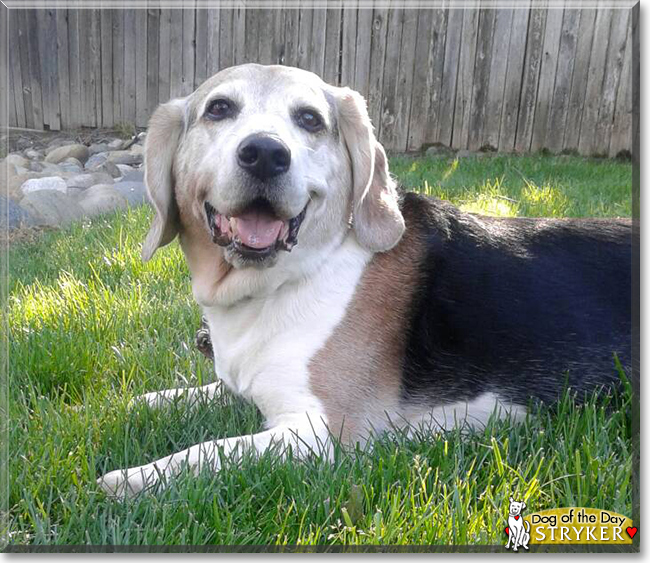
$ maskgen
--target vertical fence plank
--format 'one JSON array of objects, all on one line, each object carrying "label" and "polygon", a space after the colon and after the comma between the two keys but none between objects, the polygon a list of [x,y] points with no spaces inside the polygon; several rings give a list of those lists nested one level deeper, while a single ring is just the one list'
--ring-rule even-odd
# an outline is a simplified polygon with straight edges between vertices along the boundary
[{"label": "vertical fence plank", "polygon": [[436,129],[435,138],[445,146],[451,146],[453,133],[458,74],[462,36],[463,16],[464,10],[458,9],[450,9],[448,15],[445,41],[443,78],[440,97],[439,122]]},{"label": "vertical fence plank", "polygon": [[555,82],[548,118],[548,124],[545,134],[544,147],[556,153],[564,149],[564,131],[571,84],[571,78],[573,73],[577,43],[577,36],[579,25],[580,11],[575,9],[567,9],[564,14],[559,49],[557,67],[554,78]]},{"label": "vertical fence plank", "polygon": [[359,8],[357,12],[357,29],[355,47],[355,52],[353,88],[357,90],[367,99],[369,95],[369,89],[371,62],[371,47],[373,32],[373,9],[369,8]]},{"label": "vertical fence plank", "polygon": [[155,110],[159,102],[159,74],[160,28],[161,10],[151,8],[147,10],[147,85],[146,89],[147,95],[146,101],[147,109],[147,121]]},{"label": "vertical fence plank", "polygon": [[476,52],[473,76],[472,95],[470,114],[468,147],[472,150],[477,150],[483,145],[490,78],[490,69],[492,57],[492,47],[496,14],[496,10],[489,8],[479,10],[479,19]]},{"label": "vertical fence plank", "polygon": [[[7,125],[11,127],[16,127],[18,119],[15,105],[13,75],[9,68],[9,10],[4,4],[0,8],[0,75],[5,77],[5,88],[0,89],[0,122],[3,128]],[[3,139],[0,149],[6,152],[7,148]],[[6,178],[0,176],[0,181],[4,183]]]},{"label": "vertical fence plank", "polygon": [[585,98],[590,60],[597,10],[593,9],[581,9],[580,14],[580,19],[574,63],[568,104],[563,146],[564,150],[573,151],[578,149],[581,122]]},{"label": "vertical fence plank", "polygon": [[591,155],[594,151],[594,140],[596,124],[600,103],[600,99],[604,78],[606,59],[612,17],[614,10],[610,8],[602,8],[597,11],[595,31],[590,58],[583,112],[580,129],[579,152],[585,155]]},{"label": "vertical fence plank", "polygon": [[112,10],[112,27],[113,31],[112,46],[112,55],[113,75],[112,79],[113,101],[113,120],[116,125],[124,121],[124,22],[124,10]]},{"label": "vertical fence plank", "polygon": [[494,35],[490,65],[487,99],[484,121],[484,128],[480,144],[491,148],[498,149],[503,108],[503,102],[506,88],[506,80],[508,76],[508,68],[510,44],[512,37],[512,25],[515,10],[500,8],[496,10],[494,28]]},{"label": "vertical fence plank", "polygon": [[434,62],[432,54],[439,42],[438,28],[433,25],[434,15],[443,12],[442,10],[428,9],[421,9],[417,11],[418,24],[416,37],[413,84],[411,95],[411,105],[407,149],[412,150],[419,149],[425,141],[426,137],[428,117],[432,112],[431,104],[433,91],[433,70]]},{"label": "vertical fence plank", "polygon": [[219,33],[219,70],[230,67],[234,64],[234,50],[233,27],[233,15],[234,11],[231,9],[223,9],[219,11],[220,24]]},{"label": "vertical fence plank", "polygon": [[182,80],[183,48],[182,42],[183,22],[183,9],[172,9],[171,12],[170,52],[170,98],[176,98],[183,95]]},{"label": "vertical fence plank", "polygon": [[463,17],[462,40],[458,71],[452,140],[452,147],[457,148],[466,148],[468,144],[470,125],[470,117],[472,97],[474,69],[477,43],[479,12],[478,8],[469,8],[464,10]]},{"label": "vertical fence plank", "polygon": [[114,112],[113,87],[112,83],[113,77],[113,10],[101,10],[100,14],[101,36],[101,93],[102,97],[101,116],[102,127],[112,127],[114,124]]},{"label": "vertical fence plank", "polygon": [[197,9],[196,12],[195,48],[194,75],[193,87],[196,88],[202,84],[206,79],[208,75],[207,69],[209,56],[208,49],[208,40],[210,20],[208,9]]},{"label": "vertical fence plank", "polygon": [[392,8],[388,14],[385,65],[388,72],[384,71],[383,85],[380,91],[382,100],[380,118],[378,126],[378,136],[387,149],[392,150],[396,140],[395,128],[396,114],[396,98],[398,94],[398,76],[400,61],[400,46],[402,38],[402,30],[405,16],[403,8]]},{"label": "vertical fence plank", "polygon": [[14,102],[16,114],[16,126],[21,127],[26,127],[26,107],[25,109],[20,53],[18,11],[4,8],[8,21],[8,33],[9,37],[8,60],[9,70],[11,74],[12,80]]},{"label": "vertical fence plank", "polygon": [[160,14],[159,39],[158,83],[158,99],[159,103],[166,103],[171,97],[171,56],[172,40],[171,42],[172,11],[168,9],[161,9]]},{"label": "vertical fence plank", "polygon": [[225,12],[227,10],[213,9],[209,9],[207,13],[208,22],[206,64],[206,71],[205,80],[215,74],[221,69],[220,64],[220,39],[221,17],[222,11]]},{"label": "vertical fence plank", "polygon": [[58,77],[59,73],[58,62],[58,36],[57,27],[56,10],[50,9],[43,11],[45,20],[46,28],[43,35],[44,41],[43,68],[46,69],[46,77],[44,77],[44,85],[47,89],[47,94],[49,105],[49,120],[50,129],[57,130],[61,130],[61,112],[60,93],[58,85]]},{"label": "vertical fence plank", "polygon": [[235,65],[242,64],[245,60],[245,43],[247,31],[246,26],[246,8],[237,8],[233,13],[233,33],[234,37],[233,46],[233,64]]},{"label": "vertical fence plank", "polygon": [[312,29],[313,13],[311,9],[300,8],[299,17],[299,29],[298,52],[296,66],[302,69],[309,70],[311,61],[311,46]]},{"label": "vertical fence plank", "polygon": [[547,16],[542,59],[535,112],[533,133],[531,143],[531,150],[535,151],[545,148],[545,142],[550,108],[552,99],[556,76],[564,10],[560,8],[550,10]]},{"label": "vertical fence plank", "polygon": [[526,152],[530,149],[534,122],[534,117],[542,56],[547,10],[540,8],[535,8],[531,10],[526,47],[526,53],[524,67],[524,71],[517,125],[515,148],[516,152]]},{"label": "vertical fence plank", "polygon": [[358,15],[358,4],[357,0],[345,3],[342,16],[342,37],[341,66],[340,70],[341,76],[341,85],[344,86],[354,87],[355,73],[356,47]]},{"label": "vertical fence plank", "polygon": [[274,17],[272,21],[273,26],[272,29],[272,58],[273,64],[284,64],[285,50],[285,38],[284,36],[286,13],[285,9],[274,9]]},{"label": "vertical fence plank", "polygon": [[498,147],[499,151],[510,152],[514,151],[520,102],[520,96],[522,92],[522,83],[528,26],[531,11],[526,4],[514,10],[510,35],[510,41],[508,51],[508,61],[506,75],[506,86],[504,96]]},{"label": "vertical fence plank", "polygon": [[284,51],[284,57],[283,64],[290,66],[298,66],[298,60],[299,36],[300,12],[298,8],[287,9],[285,16],[285,29],[284,34],[285,38]]},{"label": "vertical fence plank", "polygon": [[259,55],[259,42],[260,38],[259,21],[259,11],[255,9],[246,9],[244,20],[245,21],[246,35],[244,43],[244,58],[242,63],[252,63],[257,62]]},{"label": "vertical fence plank", "polygon": [[[629,20],[628,24],[626,46],[624,57],[624,61],[619,84],[616,101],[616,106],[609,150],[609,156],[613,157],[626,150],[631,153],[632,141],[632,53],[633,49],[632,44],[632,22]],[[629,15],[631,20],[632,14]]]},{"label": "vertical fence plank", "polygon": [[36,15],[36,10],[25,10],[25,31],[27,39],[28,68],[29,74],[29,85],[31,96],[34,128],[43,129],[44,124],[43,117],[43,109],[40,66],[39,55],[39,36]]},{"label": "vertical fence plank", "polygon": [[147,102],[147,9],[140,8],[135,11],[135,125],[139,127],[146,127],[148,115]]},{"label": "vertical fence plank", "polygon": [[308,69],[322,77],[323,73],[325,56],[325,45],[327,28],[327,11],[324,9],[314,9],[312,12],[312,26],[311,39],[310,60]]},{"label": "vertical fence plank", "polygon": [[91,31],[90,35],[91,57],[92,70],[91,75],[92,88],[95,96],[92,100],[92,120],[95,127],[101,126],[102,116],[102,90],[101,45],[100,10],[94,8],[91,12]]},{"label": "vertical fence plank", "polygon": [[418,10],[406,9],[403,14],[401,47],[394,101],[394,112],[395,118],[391,150],[403,152],[407,150],[408,140],[408,133],[412,98],[410,94],[413,91],[416,41],[418,32]]},{"label": "vertical fence plank", "polygon": [[616,96],[623,67],[628,26],[631,10],[623,10],[619,9],[614,12],[612,21],[603,86],[593,149],[598,155],[607,155],[609,151],[609,146],[612,130],[616,100]]},{"label": "vertical fence plank", "polygon": [[137,81],[135,56],[136,48],[136,10],[124,10],[124,86],[123,109],[123,121],[134,124],[136,120],[136,81]]},{"label": "vertical fence plank", "polygon": [[324,48],[324,58],[323,77],[326,82],[338,86],[340,79],[339,75],[341,56],[340,48],[341,40],[342,12],[342,7],[341,0],[328,0],[328,8],[326,11],[326,32]]},{"label": "vertical fence plank", "polygon": [[182,36],[182,96],[190,95],[194,88],[194,79],[195,47],[194,41],[195,33],[195,20],[196,12],[192,9],[182,9],[182,16],[183,23]]},{"label": "vertical fence plank", "polygon": [[255,13],[255,19],[258,30],[257,40],[251,43],[257,43],[257,55],[247,61],[262,64],[273,64],[273,31],[275,24],[275,14],[276,10],[270,9],[253,9],[249,11]]},{"label": "vertical fence plank", "polygon": [[381,129],[382,95],[382,90],[384,79],[385,60],[389,10],[384,8],[376,8],[373,12],[372,35],[370,46],[370,68],[367,97],[369,116],[375,128],[375,134],[379,137]]}]

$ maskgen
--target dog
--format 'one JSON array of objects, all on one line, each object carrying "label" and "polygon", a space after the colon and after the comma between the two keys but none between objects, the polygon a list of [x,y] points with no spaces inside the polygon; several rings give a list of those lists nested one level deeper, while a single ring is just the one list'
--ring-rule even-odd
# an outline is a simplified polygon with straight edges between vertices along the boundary
[{"label": "dog", "polygon": [[177,237],[191,273],[193,294],[207,320],[217,382],[202,387],[149,393],[140,399],[155,408],[179,396],[212,398],[224,387],[255,403],[266,420],[266,429],[253,435],[211,440],[143,466],[112,471],[98,480],[105,491],[121,498],[154,487],[184,469],[218,471],[223,457],[236,462],[246,450],[261,452],[276,444],[301,456],[315,452],[327,456],[334,438],[344,444],[366,443],[373,435],[398,426],[407,430],[426,424],[433,433],[458,426],[481,427],[491,416],[523,418],[531,398],[554,401],[567,385],[579,394],[617,381],[613,355],[629,366],[631,350],[631,223],[627,220],[492,218],[463,213],[449,203],[400,191],[389,172],[386,153],[374,134],[363,97],[349,88],[330,86],[308,71],[283,66],[247,64],[222,70],[186,97],[160,105],[151,118],[145,145],[146,185],[156,214],[141,250],[144,261]]},{"label": "dog", "polygon": [[529,551],[530,531],[530,524],[523,519],[522,512],[526,507],[525,502],[517,502],[510,496],[510,501],[508,521],[509,535],[508,541],[505,547],[509,549],[512,543],[512,551],[518,551],[518,547],[522,547]]}]

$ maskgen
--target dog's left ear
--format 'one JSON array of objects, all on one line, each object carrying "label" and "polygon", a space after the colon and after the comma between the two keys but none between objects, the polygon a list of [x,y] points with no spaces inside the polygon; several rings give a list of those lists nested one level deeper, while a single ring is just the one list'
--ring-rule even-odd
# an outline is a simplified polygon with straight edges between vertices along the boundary
[{"label": "dog's left ear", "polygon": [[523,502],[522,501],[521,510],[524,510],[526,508],[526,504],[527,503]]},{"label": "dog's left ear", "polygon": [[397,191],[394,182],[390,176],[385,151],[374,135],[365,101],[361,95],[348,88],[337,88],[339,126],[345,145],[350,156],[353,176],[353,224],[358,241],[364,247],[374,252],[383,252],[391,249],[399,242],[405,229],[405,223],[399,208]]}]

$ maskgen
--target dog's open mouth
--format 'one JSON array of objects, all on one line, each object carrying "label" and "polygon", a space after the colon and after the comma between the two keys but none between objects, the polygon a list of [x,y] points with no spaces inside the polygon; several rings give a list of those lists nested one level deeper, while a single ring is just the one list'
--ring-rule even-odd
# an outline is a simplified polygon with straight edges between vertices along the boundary
[{"label": "dog's open mouth", "polygon": [[279,250],[291,251],[298,242],[298,233],[306,213],[307,205],[297,217],[286,220],[278,218],[269,202],[263,199],[257,199],[239,215],[231,216],[219,213],[210,203],[205,202],[204,207],[213,242],[224,247],[230,246],[242,254],[254,257],[262,257]]}]

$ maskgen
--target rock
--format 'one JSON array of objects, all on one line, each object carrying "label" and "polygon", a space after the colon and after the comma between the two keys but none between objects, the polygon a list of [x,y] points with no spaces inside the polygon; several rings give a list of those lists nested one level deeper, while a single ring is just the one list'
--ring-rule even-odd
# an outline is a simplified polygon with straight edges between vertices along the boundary
[{"label": "rock", "polygon": [[31,161],[29,165],[29,170],[32,171],[37,172],[41,172],[46,169],[44,163],[37,161]]},{"label": "rock", "polygon": [[21,187],[22,194],[27,194],[33,192],[45,190],[48,191],[57,191],[65,193],[67,189],[66,183],[62,178],[54,176],[30,179],[23,183]]},{"label": "rock", "polygon": [[85,190],[84,188],[72,187],[68,187],[67,191],[67,195],[68,195],[77,200]]},{"label": "rock", "polygon": [[16,168],[15,166],[16,174],[22,174],[27,173],[34,170],[30,170],[29,168],[25,168],[21,166],[17,166]]},{"label": "rock", "polygon": [[141,169],[134,169],[130,168],[129,170],[124,172],[122,177],[119,182],[144,182],[144,169],[140,168]]},{"label": "rock", "polygon": [[113,149],[106,143],[93,143],[88,147],[89,153],[91,156],[99,153],[112,151],[111,150]]},{"label": "rock", "polygon": [[108,156],[106,155],[109,153],[97,153],[99,154],[92,155],[87,161],[84,165],[86,169],[92,169],[103,164],[103,163],[107,161]]},{"label": "rock", "polygon": [[124,164],[128,165],[141,164],[143,161],[143,154],[134,154],[129,151],[113,151],[108,154],[108,160],[116,164]]},{"label": "rock", "polygon": [[34,224],[34,220],[30,214],[13,200],[0,195],[0,229],[11,229],[26,225],[30,225]]},{"label": "rock", "polygon": [[84,214],[84,210],[74,198],[58,191],[46,190],[38,191],[27,193],[20,203],[20,207],[31,214],[36,224],[54,226],[65,225],[81,218]]},{"label": "rock", "polygon": [[428,157],[433,157],[440,158],[449,157],[453,156],[453,150],[447,147],[440,145],[436,145],[427,148],[425,154]]},{"label": "rock", "polygon": [[46,155],[58,148],[64,146],[75,144],[75,141],[72,139],[67,137],[57,136],[49,142],[45,151]]},{"label": "rock", "polygon": [[43,160],[44,156],[44,153],[40,151],[33,149],[28,149],[24,151],[24,153],[27,158],[31,160],[39,160],[37,161]]},{"label": "rock", "polygon": [[15,200],[19,201],[24,195],[21,189],[22,185],[28,180],[30,179],[43,177],[43,173],[35,172],[27,172],[27,173],[15,175],[7,179],[6,184],[4,178],[0,178],[0,183],[2,183],[2,194]]},{"label": "rock", "polygon": [[65,165],[69,165],[78,167],[79,168],[83,168],[84,166],[78,159],[73,157],[70,157],[59,163],[59,166]]},{"label": "rock", "polygon": [[148,202],[145,185],[144,182],[138,181],[121,181],[114,184],[113,187],[128,201],[129,205],[134,206],[141,205]]},{"label": "rock", "polygon": [[120,150],[123,146],[124,142],[120,139],[114,139],[108,143],[108,145],[111,149],[116,150]]},{"label": "rock", "polygon": [[123,175],[122,174],[117,165],[107,160],[101,165],[93,169],[93,171],[102,172],[109,174],[113,178],[117,178]]},{"label": "rock", "polygon": [[3,183],[16,176],[18,173],[14,165],[3,160],[0,164],[0,182]]},{"label": "rock", "polygon": [[13,165],[17,167],[22,167],[28,169],[30,164],[29,160],[21,155],[16,153],[11,153],[5,158],[5,162]]},{"label": "rock", "polygon": [[74,164],[61,164],[60,167],[62,174],[64,174],[68,176],[71,175],[75,175],[80,174],[83,172],[83,168],[80,167]]},{"label": "rock", "polygon": [[133,144],[129,150],[129,152],[136,155],[140,155],[144,156],[144,148],[142,145],[138,144]]},{"label": "rock", "polygon": [[121,174],[121,176],[125,176],[135,170],[136,169],[130,166],[121,164],[117,164],[116,166],[117,166]]},{"label": "rock", "polygon": [[83,173],[71,177],[66,180],[66,185],[68,189],[73,187],[85,189],[89,188],[94,185],[101,184],[113,184],[113,178],[109,174],[102,172],[95,172],[93,173]]},{"label": "rock", "polygon": [[82,166],[87,161],[90,155],[87,147],[81,144],[72,144],[55,148],[48,153],[45,159],[48,162],[57,164],[64,161],[69,158],[76,158]]},{"label": "rock", "polygon": [[78,200],[79,205],[83,208],[85,214],[92,217],[100,214],[112,212],[117,209],[125,209],[128,205],[127,200],[122,194],[117,191],[113,185],[100,184],[92,187],[84,191],[80,196]]}]

